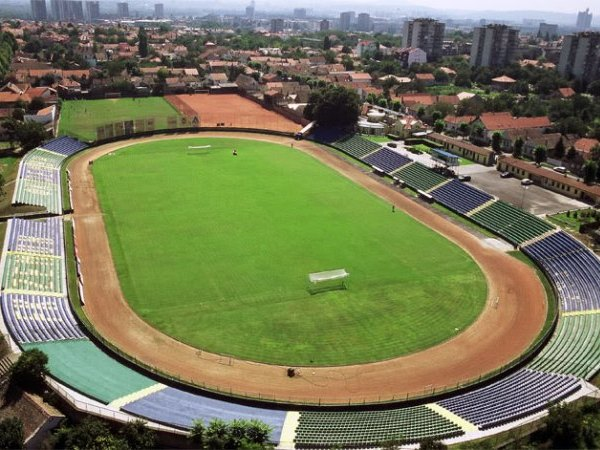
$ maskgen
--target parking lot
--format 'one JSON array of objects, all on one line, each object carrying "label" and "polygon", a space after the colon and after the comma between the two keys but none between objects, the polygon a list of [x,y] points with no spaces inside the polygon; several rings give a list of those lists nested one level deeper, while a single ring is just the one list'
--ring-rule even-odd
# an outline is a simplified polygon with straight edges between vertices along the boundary
[{"label": "parking lot", "polygon": [[460,173],[469,173],[472,178],[470,184],[487,192],[505,201],[536,215],[547,215],[570,209],[589,207],[587,204],[553,192],[535,185],[526,186],[522,186],[520,180],[514,177],[508,178],[501,178],[500,173],[493,167],[486,167],[477,165],[463,167]]}]

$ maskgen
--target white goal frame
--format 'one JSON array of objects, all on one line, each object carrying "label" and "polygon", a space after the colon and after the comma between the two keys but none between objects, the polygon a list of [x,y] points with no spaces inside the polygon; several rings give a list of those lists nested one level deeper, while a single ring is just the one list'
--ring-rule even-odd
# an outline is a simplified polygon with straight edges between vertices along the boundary
[{"label": "white goal frame", "polygon": [[308,291],[312,294],[329,290],[344,289],[349,289],[349,273],[344,269],[336,269],[334,270],[329,270],[320,272],[316,272],[308,274]]}]

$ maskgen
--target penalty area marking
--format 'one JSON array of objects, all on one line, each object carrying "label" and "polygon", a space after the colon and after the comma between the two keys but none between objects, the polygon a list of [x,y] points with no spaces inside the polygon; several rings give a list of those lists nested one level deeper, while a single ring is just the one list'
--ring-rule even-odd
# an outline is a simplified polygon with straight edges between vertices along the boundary
[{"label": "penalty area marking", "polygon": [[210,148],[213,146],[209,145],[205,145],[201,146],[189,146],[186,148],[191,149],[203,149]]}]

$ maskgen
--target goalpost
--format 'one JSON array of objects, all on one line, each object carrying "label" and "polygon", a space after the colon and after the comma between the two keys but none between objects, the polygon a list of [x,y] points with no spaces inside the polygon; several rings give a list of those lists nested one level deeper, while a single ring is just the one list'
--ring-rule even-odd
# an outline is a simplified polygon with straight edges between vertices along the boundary
[{"label": "goalpost", "polygon": [[349,285],[349,273],[344,269],[335,269],[326,271],[311,273],[308,276],[308,291],[312,294],[329,290],[344,289],[348,289]]}]

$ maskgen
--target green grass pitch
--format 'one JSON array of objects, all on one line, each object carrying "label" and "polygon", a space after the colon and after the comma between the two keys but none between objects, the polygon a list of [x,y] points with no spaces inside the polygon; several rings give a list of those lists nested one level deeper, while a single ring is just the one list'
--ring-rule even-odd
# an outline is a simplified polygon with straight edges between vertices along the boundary
[{"label": "green grass pitch", "polygon": [[156,117],[156,129],[167,128],[167,116],[179,116],[178,111],[162,97],[107,99],[99,100],[77,100],[63,101],[61,109],[61,116],[59,128],[59,134],[73,136],[85,141],[91,141],[96,139],[96,127],[117,121],[142,119]]},{"label": "green grass pitch", "polygon": [[[198,138],[136,144],[95,161],[93,169],[117,270],[126,298],[143,319],[177,339],[206,350],[264,362],[294,365],[335,365],[375,361],[414,352],[445,341],[474,321],[484,306],[487,289],[484,277],[476,263],[460,248],[403,213],[392,211],[390,205],[307,155],[289,147],[248,140]],[[307,275],[312,272],[345,267],[351,274],[350,289],[310,295],[307,290]],[[211,149],[188,149],[200,145],[211,145]],[[239,156],[232,156],[232,148],[237,148]]]}]

